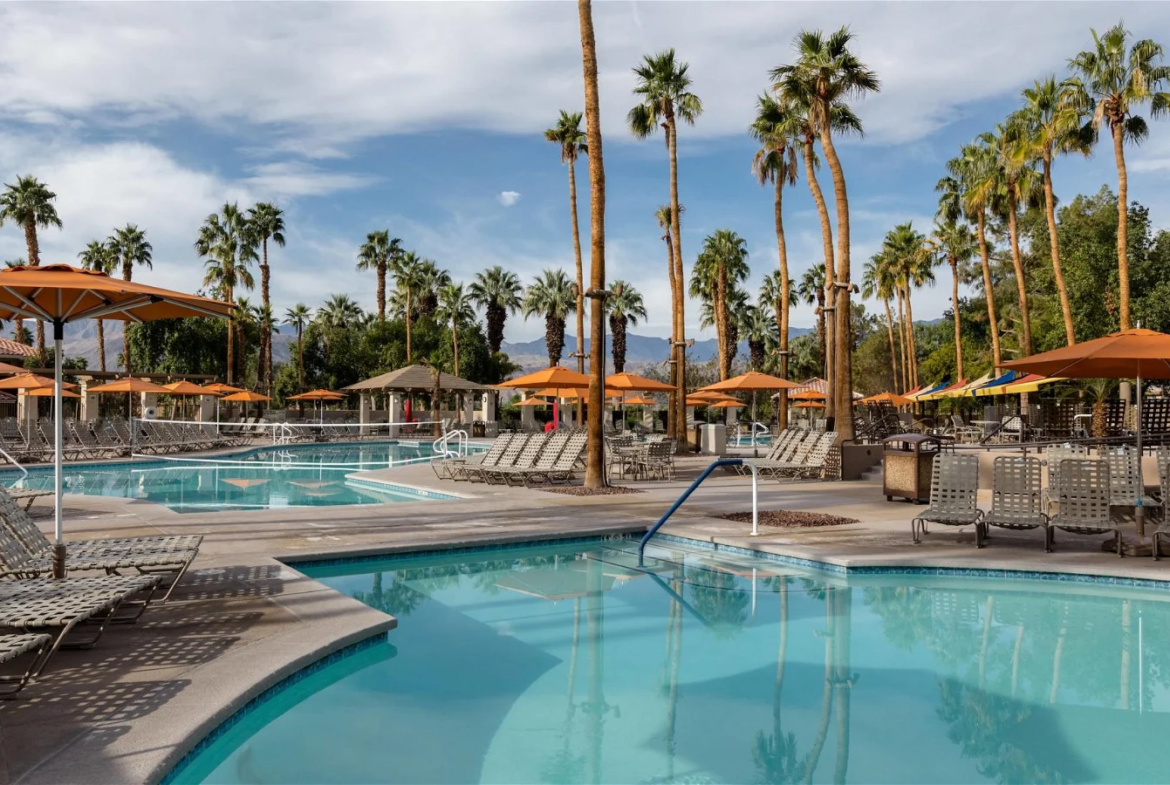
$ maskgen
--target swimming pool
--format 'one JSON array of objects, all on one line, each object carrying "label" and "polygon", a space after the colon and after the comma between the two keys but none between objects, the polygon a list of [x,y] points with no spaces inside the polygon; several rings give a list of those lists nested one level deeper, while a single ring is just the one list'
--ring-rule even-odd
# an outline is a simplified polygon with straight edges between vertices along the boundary
[{"label": "swimming pool", "polygon": [[1158,782],[1170,768],[1166,740],[1170,725],[1170,606],[1165,593],[1097,585],[938,576],[885,576],[851,581],[778,563],[661,546],[648,551],[653,574],[637,571],[631,542],[613,542],[492,551],[310,568],[312,576],[400,619],[388,640],[321,669],[246,714],[173,773],[175,782],[400,782],[404,783],[653,782]]},{"label": "swimming pool", "polygon": [[[230,509],[264,509],[284,507],[378,504],[391,502],[451,498],[401,487],[378,488],[347,482],[345,475],[415,461],[424,462],[434,455],[431,442],[366,442],[343,444],[313,444],[264,447],[206,460],[191,458],[139,461],[117,464],[65,465],[63,483],[66,493],[139,499],[161,504],[179,512],[205,512]],[[35,467],[26,478],[14,471],[0,472],[0,480],[6,487],[50,489],[54,486],[52,467]]]}]

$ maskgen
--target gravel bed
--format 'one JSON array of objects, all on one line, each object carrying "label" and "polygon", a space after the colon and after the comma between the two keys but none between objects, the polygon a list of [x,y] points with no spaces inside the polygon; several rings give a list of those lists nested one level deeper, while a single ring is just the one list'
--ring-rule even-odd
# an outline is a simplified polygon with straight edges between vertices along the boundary
[{"label": "gravel bed", "polygon": [[[805,528],[834,526],[858,523],[856,519],[804,511],[780,510],[760,510],[759,515],[759,524],[765,526],[795,528]],[[750,523],[752,519],[751,511],[726,514],[720,517],[733,521]]]},{"label": "gravel bed", "polygon": [[600,496],[619,495],[643,493],[643,490],[624,486],[611,486],[593,489],[580,486],[558,486],[539,488],[546,492],[574,496]]}]

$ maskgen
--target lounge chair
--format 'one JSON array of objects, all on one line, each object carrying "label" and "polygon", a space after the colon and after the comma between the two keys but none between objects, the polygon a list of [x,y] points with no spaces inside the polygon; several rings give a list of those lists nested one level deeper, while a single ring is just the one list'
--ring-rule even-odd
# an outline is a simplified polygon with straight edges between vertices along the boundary
[{"label": "lounge chair", "polygon": [[1122,556],[1122,538],[1110,514],[1110,468],[1105,460],[1065,459],[1060,462],[1057,488],[1055,492],[1058,504],[1058,512],[1050,518],[1046,546],[1047,553],[1054,551],[1054,530],[1058,529],[1079,535],[1116,534],[1118,557]]},{"label": "lounge chair", "polygon": [[990,526],[1016,530],[1042,528],[1046,530],[1045,539],[1046,547],[1048,542],[1047,528],[1048,518],[1044,511],[1042,488],[1042,461],[1033,457],[1000,456],[993,461],[992,509],[982,516],[982,532],[977,534],[977,540],[980,547]]},{"label": "lounge chair", "polygon": [[452,471],[452,478],[457,480],[462,479],[472,482],[485,481],[482,472],[489,467],[514,465],[518,456],[528,443],[544,438],[539,434],[522,433],[515,436],[507,445],[503,453],[492,463],[484,461],[476,465],[455,466]]},{"label": "lounge chair", "polygon": [[1163,504],[1163,518],[1152,535],[1152,554],[1155,561],[1160,560],[1160,538],[1170,536],[1170,524],[1167,520],[1167,510],[1170,510],[1170,468],[1167,461],[1163,461],[1164,448],[1159,448],[1158,455],[1159,482]]},{"label": "lounge chair", "polygon": [[488,482],[500,480],[509,485],[523,485],[538,477],[546,477],[556,469],[558,460],[575,436],[567,430],[557,430],[544,439],[539,452],[530,466],[523,466],[519,457],[516,465],[485,470]]},{"label": "lounge chair", "polygon": [[0,675],[0,684],[14,685],[0,692],[0,697],[7,698],[21,691],[32,678],[34,673],[39,672],[52,649],[53,637],[46,634],[32,633],[0,635],[0,664],[6,664],[28,654],[34,655],[22,675]]},{"label": "lounge chair", "polygon": [[550,434],[542,434],[534,436],[526,443],[512,465],[501,465],[494,467],[482,467],[477,471],[473,468],[468,474],[476,474],[489,484],[503,484],[508,483],[505,475],[518,469],[535,470],[539,457],[554,436],[564,434],[559,431],[555,431]]},{"label": "lounge chair", "polygon": [[26,489],[6,489],[8,494],[14,501],[25,501],[24,510],[27,511],[36,499],[44,497],[51,497],[55,496],[55,492],[50,490]]},{"label": "lounge chair", "polygon": [[1158,500],[1146,495],[1144,491],[1143,482],[1140,478],[1140,457],[1135,450],[1123,445],[1122,447],[1106,449],[1104,457],[1109,467],[1110,507],[1134,507],[1139,504],[1145,508],[1160,508],[1163,504]]},{"label": "lounge chair", "polygon": [[1053,506],[1057,504],[1056,489],[1059,484],[1059,474],[1061,462],[1069,458],[1078,459],[1088,459],[1088,448],[1080,445],[1064,445],[1046,449],[1045,460],[1048,471],[1047,486],[1044,491],[1044,511],[1051,516]]},{"label": "lounge chair", "polygon": [[444,458],[436,456],[430,461],[430,466],[439,479],[453,479],[452,472],[455,466],[481,465],[485,461],[489,461],[489,466],[502,454],[512,439],[512,435],[508,434],[498,437],[487,451],[467,456],[461,456],[457,458]]},{"label": "lounge chair", "polygon": [[978,509],[977,502],[979,459],[975,454],[940,454],[934,457],[929,506],[927,510],[912,520],[912,535],[915,545],[921,542],[920,536],[928,533],[926,522],[937,523],[950,526],[963,526],[974,525],[976,529],[977,546],[982,548],[982,512]]},{"label": "lounge chair", "polygon": [[796,452],[792,461],[758,461],[753,459],[745,462],[756,466],[761,474],[776,478],[807,479],[812,478],[823,472],[826,460],[837,440],[837,432],[826,432],[818,434],[814,433],[804,440]]}]

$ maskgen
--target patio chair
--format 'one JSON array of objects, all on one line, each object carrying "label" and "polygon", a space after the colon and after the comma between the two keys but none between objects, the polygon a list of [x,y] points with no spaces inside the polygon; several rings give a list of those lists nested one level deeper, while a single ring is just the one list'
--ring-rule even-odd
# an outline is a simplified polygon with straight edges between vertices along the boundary
[{"label": "patio chair", "polygon": [[52,648],[53,637],[47,634],[25,633],[0,635],[0,664],[6,664],[29,654],[33,655],[29,664],[22,674],[0,676],[0,684],[12,685],[0,692],[0,698],[9,698],[22,690],[32,678],[33,674],[39,671]]},{"label": "patio chair", "polygon": [[1110,467],[1106,461],[1068,458],[1060,462],[1056,492],[1058,512],[1050,518],[1047,534],[1046,552],[1054,551],[1054,530],[1058,529],[1081,535],[1116,534],[1118,557],[1122,556],[1122,539],[1116,524],[1110,516]]},{"label": "patio chair", "polygon": [[1161,508],[1162,502],[1144,494],[1144,481],[1140,477],[1140,457],[1135,450],[1127,446],[1108,448],[1104,457],[1109,465],[1110,507],[1136,507],[1139,503],[1146,508]]},{"label": "patio chair", "polygon": [[[1043,510],[1042,477],[1042,462],[1034,457],[999,456],[995,459],[993,465],[992,506],[982,517],[982,532],[977,532],[977,545],[981,547],[990,525],[1006,529],[1021,530],[1048,527],[1048,517]],[[1045,544],[1049,540],[1046,533]]]},{"label": "patio chair", "polygon": [[507,484],[506,475],[517,470],[532,470],[536,468],[537,462],[542,454],[550,444],[555,444],[558,451],[563,442],[558,439],[554,441],[554,437],[562,437],[567,434],[563,429],[535,436],[526,443],[511,466],[501,465],[493,467],[480,467],[478,471],[471,470],[485,482],[489,484]]},{"label": "patio chair", "polygon": [[[501,467],[487,470],[488,482],[500,480],[509,485],[524,485],[537,478],[546,478],[557,466],[562,453],[569,448],[570,443],[577,439],[577,451],[580,451],[580,435],[566,430],[560,430],[552,433],[544,440],[544,444],[531,466],[526,467],[518,464],[510,467]],[[578,456],[575,453],[572,457],[574,464]]]},{"label": "patio chair", "polygon": [[674,479],[674,459],[675,445],[673,441],[665,441],[648,445],[646,450],[636,461],[634,475],[648,478],[653,475],[664,480]]},{"label": "patio chair", "polygon": [[953,437],[956,442],[963,443],[971,443],[978,442],[982,437],[983,433],[982,429],[976,426],[969,425],[964,422],[962,416],[958,414],[950,415],[951,425],[943,431],[944,435]]},{"label": "patio chair", "polygon": [[51,490],[25,489],[19,489],[9,488],[5,491],[16,501],[24,501],[25,504],[23,509],[27,511],[36,499],[44,497],[51,497],[55,496],[55,492]]},{"label": "patio chair", "polygon": [[68,425],[76,441],[83,446],[87,448],[91,457],[99,458],[112,457],[114,454],[109,448],[99,442],[91,430],[88,423],[69,422]]},{"label": "patio chair", "polygon": [[94,435],[98,442],[109,451],[116,456],[124,456],[130,454],[129,444],[123,441],[119,436],[114,426],[111,422],[106,421],[95,424],[94,431]]},{"label": "patio chair", "polygon": [[975,525],[976,529],[976,545],[982,548],[981,521],[983,512],[978,509],[977,502],[979,459],[975,454],[941,454],[934,456],[929,508],[912,520],[912,536],[915,544],[921,543],[920,535],[929,533],[925,524],[931,522],[951,526]]},{"label": "patio chair", "polygon": [[504,451],[512,439],[512,434],[506,434],[497,438],[487,451],[467,456],[462,456],[454,458],[444,458],[436,455],[430,462],[430,466],[439,479],[453,479],[452,472],[455,466],[481,465],[484,461],[488,461],[491,466]]},{"label": "patio chair", "polygon": [[478,481],[473,476],[479,477],[478,472],[481,468],[506,465],[512,465],[522,449],[525,443],[537,436],[527,433],[515,433],[505,442],[503,451],[490,456],[486,454],[479,462],[468,462],[452,464],[449,470],[452,481],[466,480],[472,482]]},{"label": "patio chair", "polygon": [[1047,484],[1043,493],[1043,504],[1045,513],[1051,515],[1053,506],[1057,504],[1056,489],[1059,484],[1060,465],[1063,460],[1070,459],[1087,459],[1089,454],[1087,447],[1079,444],[1066,444],[1061,446],[1050,447],[1046,449],[1044,461],[1048,470]]},{"label": "patio chair", "polygon": [[1158,458],[1159,483],[1163,505],[1163,517],[1152,535],[1152,554],[1155,561],[1160,560],[1160,537],[1170,536],[1170,527],[1167,520],[1167,512],[1170,508],[1170,485],[1170,468],[1167,461],[1163,460],[1164,455],[1163,448],[1159,448]]}]

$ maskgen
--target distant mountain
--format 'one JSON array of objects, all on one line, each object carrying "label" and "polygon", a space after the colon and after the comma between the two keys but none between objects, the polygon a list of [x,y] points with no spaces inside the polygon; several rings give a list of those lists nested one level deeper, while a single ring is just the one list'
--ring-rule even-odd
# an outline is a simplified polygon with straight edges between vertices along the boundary
[{"label": "distant mountain", "polygon": [[[96,319],[81,322],[65,324],[64,353],[67,357],[82,357],[86,359],[88,369],[99,369]],[[118,321],[104,320],[104,333],[107,363],[107,368],[113,370],[117,368],[117,358],[123,348],[123,338],[122,323]],[[273,348],[274,362],[286,362],[290,355],[290,349],[295,343],[295,332],[291,328],[282,326],[282,332],[273,335]]]}]

